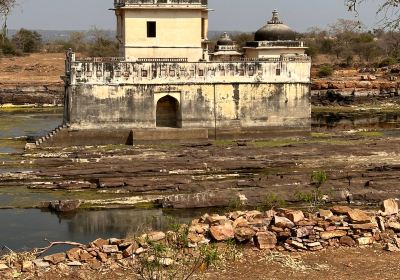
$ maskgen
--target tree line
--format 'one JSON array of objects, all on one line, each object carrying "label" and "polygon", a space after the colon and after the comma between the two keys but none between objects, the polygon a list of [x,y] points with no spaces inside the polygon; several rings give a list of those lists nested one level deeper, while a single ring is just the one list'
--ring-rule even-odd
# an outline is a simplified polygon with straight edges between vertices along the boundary
[{"label": "tree line", "polygon": [[118,43],[109,32],[97,29],[98,28],[92,28],[91,30],[84,32],[71,32],[68,39],[63,40],[59,39],[45,42],[40,34],[36,31],[21,29],[12,36],[10,37],[3,37],[0,41],[0,56],[20,56],[26,54],[38,52],[54,52],[52,53],[64,52],[70,48],[77,52],[81,53],[87,56],[98,57],[111,57],[118,56]]}]

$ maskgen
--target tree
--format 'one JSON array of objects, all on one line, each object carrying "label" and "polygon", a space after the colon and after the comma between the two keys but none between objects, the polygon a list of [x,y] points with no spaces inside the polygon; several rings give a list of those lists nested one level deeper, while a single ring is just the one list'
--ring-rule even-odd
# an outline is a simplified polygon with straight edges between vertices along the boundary
[{"label": "tree", "polygon": [[[381,15],[381,23],[383,23],[383,27],[386,28],[395,30],[400,28],[400,0],[384,0],[380,5],[377,12],[378,15]],[[368,0],[346,0],[346,4],[349,10],[349,11],[353,11],[357,13],[357,7],[362,3]]]},{"label": "tree", "polygon": [[343,19],[338,19],[335,23],[329,26],[329,30],[331,34],[331,35],[336,36],[339,34],[350,33],[358,32],[363,29],[365,28],[364,24],[359,21]]},{"label": "tree", "polygon": [[12,38],[12,41],[16,48],[26,53],[31,53],[40,50],[42,44],[42,40],[41,35],[37,32],[24,29],[20,29]]},{"label": "tree", "polygon": [[118,44],[116,40],[112,39],[110,35],[107,31],[101,30],[95,27],[88,32],[89,44],[88,55],[94,57],[113,57],[118,56]]},{"label": "tree", "polygon": [[12,8],[15,4],[15,0],[0,0],[0,14],[1,22],[0,20],[1,25],[1,29],[0,38],[2,43],[4,44],[5,42],[6,37],[7,33],[7,18]]}]

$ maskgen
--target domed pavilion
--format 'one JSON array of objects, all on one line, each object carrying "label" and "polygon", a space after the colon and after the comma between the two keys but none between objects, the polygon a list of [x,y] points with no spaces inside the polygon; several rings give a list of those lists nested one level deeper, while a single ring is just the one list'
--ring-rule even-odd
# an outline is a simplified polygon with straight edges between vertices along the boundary
[{"label": "domed pavilion", "polygon": [[211,59],[214,61],[231,61],[241,59],[239,58],[243,55],[239,52],[238,51],[238,47],[236,43],[231,38],[228,33],[224,32],[218,40],[215,47],[214,51],[211,55]]},{"label": "domed pavilion", "polygon": [[294,56],[305,55],[305,50],[307,49],[302,41],[298,41],[296,37],[296,32],[282,22],[279,18],[279,14],[277,10],[273,11],[272,19],[265,25],[255,32],[254,41],[248,42],[245,48],[245,54],[247,58],[261,59],[276,58],[283,56]]}]

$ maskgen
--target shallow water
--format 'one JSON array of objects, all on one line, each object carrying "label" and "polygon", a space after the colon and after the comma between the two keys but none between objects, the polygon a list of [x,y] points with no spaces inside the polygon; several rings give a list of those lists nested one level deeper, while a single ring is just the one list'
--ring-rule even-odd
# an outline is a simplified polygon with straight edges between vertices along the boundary
[{"label": "shallow water", "polygon": [[[196,210],[174,211],[165,212],[160,209],[143,210],[131,209],[120,209],[89,211],[80,211],[76,213],[71,213],[67,215],[59,215],[46,211],[42,211],[38,209],[5,209],[0,211],[0,248],[5,245],[13,250],[25,250],[38,247],[44,247],[47,243],[45,239],[52,241],[70,241],[79,242],[85,244],[98,238],[108,238],[112,237],[119,238],[142,233],[151,229],[156,230],[168,230],[173,223],[189,223],[194,217],[198,217],[203,214],[206,210]],[[58,247],[48,253],[67,249],[65,247]]]},{"label": "shallow water", "polygon": [[345,130],[356,129],[393,129],[400,128],[400,111],[392,111],[376,111],[372,112],[368,111],[342,112],[312,112],[312,127],[315,129],[319,128],[328,129],[341,129]]},{"label": "shallow water", "polygon": [[58,126],[62,123],[62,109],[59,108],[55,109],[46,109],[4,110],[0,110],[0,153],[14,153],[22,151],[25,144],[24,139],[28,136],[42,136]]}]

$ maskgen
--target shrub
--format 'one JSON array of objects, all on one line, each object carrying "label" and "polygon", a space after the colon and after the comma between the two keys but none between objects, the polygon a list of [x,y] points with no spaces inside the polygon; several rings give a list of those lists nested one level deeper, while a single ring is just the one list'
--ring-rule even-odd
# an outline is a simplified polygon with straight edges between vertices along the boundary
[{"label": "shrub", "polygon": [[88,55],[92,57],[113,57],[118,56],[118,44],[114,41],[109,39],[103,38],[97,38],[90,46],[88,50]]},{"label": "shrub", "polygon": [[286,205],[286,201],[274,193],[267,193],[265,196],[263,202],[262,200],[262,205],[260,205],[260,210],[264,211],[276,208],[283,207]]},{"label": "shrub", "polygon": [[27,53],[31,53],[37,51],[39,51],[42,45],[42,39],[40,34],[35,31],[31,31],[26,29],[20,29],[12,38],[12,42],[15,46],[15,47],[23,52]]},{"label": "shrub", "polygon": [[322,65],[319,70],[318,75],[320,78],[325,77],[331,76],[333,74],[334,70],[332,66],[333,65]]},{"label": "shrub", "polygon": [[16,49],[14,45],[6,38],[3,41],[0,37],[0,54],[7,55],[18,55],[20,54]]},{"label": "shrub", "polygon": [[377,65],[380,67],[385,67],[393,65],[397,63],[397,60],[396,59],[392,57],[389,57],[384,59]]},{"label": "shrub", "polygon": [[314,183],[318,189],[322,184],[326,182],[327,178],[327,175],[325,171],[314,171],[312,175],[311,176],[312,183]]}]

